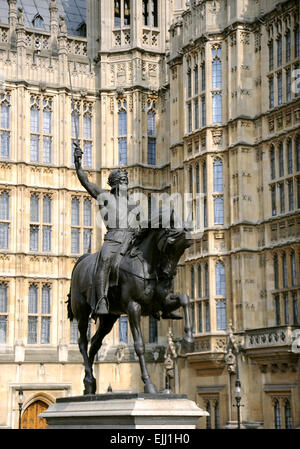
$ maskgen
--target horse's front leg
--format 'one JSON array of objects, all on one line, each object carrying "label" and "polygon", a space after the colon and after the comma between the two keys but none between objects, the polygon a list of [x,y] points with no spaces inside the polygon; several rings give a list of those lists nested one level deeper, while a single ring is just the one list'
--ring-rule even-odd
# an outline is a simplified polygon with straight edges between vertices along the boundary
[{"label": "horse's front leg", "polygon": [[194,348],[194,338],[193,336],[191,323],[189,311],[190,307],[190,303],[189,296],[186,294],[179,294],[178,297],[180,306],[182,307],[184,311],[185,325],[184,330],[185,334],[181,342],[182,349],[186,352],[193,352]]},{"label": "horse's front leg", "polygon": [[134,345],[135,351],[139,359],[142,377],[144,384],[144,389],[145,393],[157,393],[157,390],[153,383],[151,382],[149,374],[146,366],[144,354],[145,354],[145,347],[141,330],[140,322],[141,320],[141,307],[137,302],[131,301],[128,305],[128,313],[131,330],[133,337],[134,341]]}]

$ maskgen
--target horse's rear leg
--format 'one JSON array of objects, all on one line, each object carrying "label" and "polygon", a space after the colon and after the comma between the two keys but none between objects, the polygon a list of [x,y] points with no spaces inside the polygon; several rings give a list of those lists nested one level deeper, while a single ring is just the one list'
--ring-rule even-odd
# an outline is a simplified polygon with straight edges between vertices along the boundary
[{"label": "horse's rear leg", "polygon": [[144,389],[145,393],[157,393],[157,390],[153,383],[151,382],[149,374],[146,366],[144,354],[145,352],[145,347],[141,330],[140,322],[141,318],[141,306],[133,301],[128,304],[128,313],[131,330],[133,337],[134,341],[134,345],[135,351],[139,359],[142,377],[144,384]]},{"label": "horse's rear leg", "polygon": [[91,394],[95,394],[96,390],[96,380],[93,375],[92,371],[92,367],[89,362],[87,351],[88,344],[87,333],[89,318],[89,313],[80,316],[78,320],[78,330],[79,332],[78,345],[84,361],[85,371],[84,384],[85,388],[84,391],[84,395]]}]

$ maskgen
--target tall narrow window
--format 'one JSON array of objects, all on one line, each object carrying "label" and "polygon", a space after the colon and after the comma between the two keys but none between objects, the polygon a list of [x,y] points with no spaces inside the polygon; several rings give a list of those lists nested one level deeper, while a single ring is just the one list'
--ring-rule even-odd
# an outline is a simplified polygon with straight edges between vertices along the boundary
[{"label": "tall narrow window", "polygon": [[286,325],[289,324],[289,300],[288,295],[289,294],[285,293],[283,295],[284,316],[284,322]]},{"label": "tall narrow window", "polygon": [[282,38],[280,34],[277,40],[277,67],[280,67],[282,64]]},{"label": "tall narrow window", "polygon": [[273,145],[271,146],[270,155],[270,165],[271,179],[274,179],[275,177],[275,150]]},{"label": "tall narrow window", "polygon": [[220,427],[220,417],[219,406],[219,402],[217,399],[214,404],[214,415],[215,425],[215,429],[219,429]]},{"label": "tall narrow window", "polygon": [[91,252],[91,248],[92,228],[92,203],[90,199],[86,199],[85,198],[83,207],[84,205],[83,212],[84,210],[83,225],[84,226],[83,233],[83,252],[86,253]]},{"label": "tall narrow window", "polygon": [[298,176],[297,181],[297,207],[299,210],[300,206],[300,179]]},{"label": "tall narrow window", "polygon": [[196,184],[196,193],[199,194],[200,192],[200,171],[199,164],[196,164],[195,176],[196,180],[195,178]]},{"label": "tall narrow window", "polygon": [[9,159],[10,157],[10,114],[11,104],[10,95],[7,93],[2,93],[0,96],[0,101],[1,107],[0,111],[1,117],[1,124],[0,133],[1,137],[0,142],[0,158]]},{"label": "tall narrow window", "polygon": [[192,131],[192,104],[190,101],[187,105],[188,111],[188,133],[191,133]]},{"label": "tall narrow window", "polygon": [[279,288],[279,276],[278,261],[278,257],[276,253],[274,256],[273,262],[274,274],[274,288],[277,289]]},{"label": "tall narrow window", "polygon": [[280,404],[278,399],[275,399],[273,407],[274,407],[274,425],[275,429],[280,429],[281,427],[281,419]]},{"label": "tall narrow window", "polygon": [[198,266],[197,275],[198,291],[197,289],[198,295],[198,297],[201,298],[202,296],[202,269],[200,263]]},{"label": "tall narrow window", "polygon": [[199,87],[198,78],[199,76],[198,65],[195,65],[194,70],[194,94],[197,95],[198,93],[198,85]]},{"label": "tall narrow window", "polygon": [[274,184],[272,187],[271,185],[271,204],[272,212],[272,216],[275,216],[277,214],[276,201],[276,188]]},{"label": "tall narrow window", "polygon": [[211,410],[210,401],[208,400],[206,404],[206,412],[208,412],[208,414],[206,418],[206,429],[211,429]]},{"label": "tall narrow window", "polygon": [[32,194],[30,200],[30,223],[31,221],[30,228],[30,251],[38,251],[39,247],[39,196],[35,194]]},{"label": "tall narrow window", "polygon": [[298,303],[297,292],[293,292],[292,294],[292,298],[293,316],[293,325],[297,325],[299,324],[298,311]]},{"label": "tall narrow window", "polygon": [[201,66],[201,88],[202,92],[205,91],[206,87],[206,73],[205,62],[203,62]]},{"label": "tall narrow window", "polygon": [[130,0],[124,0],[124,25],[130,25]]},{"label": "tall narrow window", "polygon": [[296,141],[296,170],[299,171],[300,171],[300,133],[298,136],[297,134]]},{"label": "tall narrow window", "polygon": [[92,167],[92,117],[90,112],[85,112],[83,116],[83,163],[84,167]]},{"label": "tall narrow window", "polygon": [[124,343],[128,343],[128,321],[127,316],[121,316],[119,319],[119,341]]},{"label": "tall narrow window", "polygon": [[10,226],[9,217],[10,217],[9,210],[9,196],[8,192],[4,191],[0,194],[0,249],[8,249],[9,245],[9,224]]},{"label": "tall narrow window", "polygon": [[294,34],[295,48],[295,58],[299,57],[300,55],[300,39],[299,24],[297,24],[295,28]]},{"label": "tall narrow window", "polygon": [[5,344],[7,340],[7,332],[8,312],[8,289],[6,284],[1,282],[0,287],[0,344]]},{"label": "tall narrow window", "polygon": [[212,59],[213,57],[212,66],[212,88],[215,89],[221,89],[222,87],[222,70],[221,53],[221,49],[213,49],[212,52]]},{"label": "tall narrow window", "polygon": [[214,92],[212,98],[212,113],[213,123],[221,123],[222,121],[222,94],[219,92]]},{"label": "tall narrow window", "polygon": [[77,344],[78,340],[78,323],[76,319],[73,319],[70,323],[70,344]]},{"label": "tall narrow window", "polygon": [[209,301],[205,301],[205,330],[206,332],[210,332],[210,314],[209,305]]},{"label": "tall narrow window", "polygon": [[288,170],[288,174],[292,174],[293,170],[293,152],[292,143],[292,139],[289,139],[287,143],[287,152]]},{"label": "tall narrow window", "polygon": [[50,315],[51,311],[50,298],[50,288],[48,285],[44,285],[42,289],[42,294],[41,315],[41,344],[46,344],[50,343],[50,319],[51,321]]},{"label": "tall narrow window", "polygon": [[283,144],[284,143],[280,142],[279,147],[279,177],[280,177],[284,176],[284,151]]},{"label": "tall narrow window", "polygon": [[279,72],[277,75],[277,89],[278,101],[278,105],[281,105],[283,100],[282,89],[282,72]]},{"label": "tall narrow window", "polygon": [[291,71],[292,70],[288,69],[286,71],[286,100],[287,102],[291,101],[292,90],[291,89]]},{"label": "tall narrow window", "polygon": [[223,225],[224,223],[224,202],[222,197],[218,197],[214,199],[214,224],[219,225]]},{"label": "tall narrow window", "polygon": [[195,297],[195,274],[193,265],[190,269],[190,283],[191,287],[190,294],[191,299],[194,299]]},{"label": "tall narrow window", "polygon": [[295,210],[294,209],[294,190],[293,179],[289,180],[288,181],[288,203],[289,211]]},{"label": "tall narrow window", "polygon": [[203,322],[202,311],[202,302],[198,303],[198,332],[201,333],[203,332],[203,327],[202,320]]},{"label": "tall narrow window", "polygon": [[226,292],[225,277],[225,268],[223,263],[219,262],[216,265],[216,295],[220,295],[225,296]]},{"label": "tall narrow window", "polygon": [[29,290],[28,313],[28,342],[29,344],[33,344],[37,343],[38,321],[38,287],[35,285],[30,285]]},{"label": "tall narrow window", "polygon": [[119,102],[119,114],[118,112],[119,120],[119,127],[118,125],[119,133],[118,141],[119,145],[119,163],[122,164],[127,164],[127,105],[126,101],[121,102],[120,100]]},{"label": "tall narrow window", "polygon": [[269,77],[269,108],[273,108],[274,106],[274,80],[273,75],[270,79]]},{"label": "tall narrow window", "polygon": [[194,126],[196,130],[199,128],[199,103],[197,98],[194,102]]},{"label": "tall narrow window", "polygon": [[279,295],[275,295],[274,299],[275,303],[275,322],[277,326],[281,325],[281,319],[280,302],[280,297]]},{"label": "tall narrow window", "polygon": [[156,163],[156,115],[155,111],[154,106],[148,111],[147,117],[148,135],[148,164],[155,165]]},{"label": "tall narrow window", "polygon": [[78,198],[74,198],[72,199],[71,208],[71,226],[72,224],[71,233],[71,253],[75,254],[80,252],[80,202]]},{"label": "tall narrow window", "polygon": [[296,264],[296,260],[295,253],[293,250],[290,255],[290,259],[291,275],[291,280],[292,286],[296,286],[297,284]]},{"label": "tall narrow window", "polygon": [[121,25],[121,0],[115,0],[114,5],[114,26],[116,27],[120,27]]},{"label": "tall narrow window", "polygon": [[154,27],[158,27],[158,0],[151,0],[152,14],[152,21],[151,25]]},{"label": "tall narrow window", "polygon": [[283,288],[286,288],[288,286],[288,282],[287,265],[286,255],[284,252],[281,257],[282,265],[282,274],[283,284]]},{"label": "tall narrow window", "polygon": [[224,300],[217,300],[216,303],[216,308],[217,326],[217,330],[226,330],[226,301]]},{"label": "tall narrow window", "polygon": [[193,176],[193,167],[191,164],[189,167],[189,193],[193,194],[193,181],[194,183]]},{"label": "tall narrow window", "polygon": [[287,30],[285,40],[286,38],[286,63],[288,63],[290,61],[291,57],[291,34],[290,30]]},{"label": "tall narrow window", "polygon": [[43,199],[43,242],[42,247],[44,252],[48,252],[51,251],[51,237],[52,229],[50,225],[52,220],[51,218],[52,212],[52,202],[51,198],[47,195],[45,195]]},{"label": "tall narrow window", "polygon": [[205,96],[202,96],[201,99],[201,111],[202,121],[202,125],[203,127],[206,126],[206,101]]},{"label": "tall narrow window", "polygon": [[154,317],[150,316],[149,319],[149,343],[157,343],[158,339],[158,334],[157,321]]},{"label": "tall narrow window", "polygon": [[274,67],[274,46],[273,39],[272,39],[269,44],[269,70],[270,72],[273,71]]},{"label": "tall narrow window", "polygon": [[213,176],[214,192],[223,192],[223,164],[222,162],[219,158],[215,160],[213,167]]},{"label": "tall narrow window", "polygon": [[149,0],[143,0],[142,5],[142,9],[143,25],[148,26],[149,24]]},{"label": "tall narrow window", "polygon": [[204,285],[205,293],[205,297],[208,297],[209,295],[209,272],[208,263],[206,263],[204,267]]},{"label": "tall narrow window", "polygon": [[292,415],[290,402],[287,398],[284,405],[284,407],[285,423],[285,427],[286,429],[290,429],[293,428]]},{"label": "tall narrow window", "polygon": [[190,98],[192,94],[192,74],[190,68],[187,73],[187,97]]},{"label": "tall narrow window", "polygon": [[284,188],[284,184],[283,182],[279,184],[279,188],[280,204],[280,213],[284,213],[285,211],[285,195]]}]

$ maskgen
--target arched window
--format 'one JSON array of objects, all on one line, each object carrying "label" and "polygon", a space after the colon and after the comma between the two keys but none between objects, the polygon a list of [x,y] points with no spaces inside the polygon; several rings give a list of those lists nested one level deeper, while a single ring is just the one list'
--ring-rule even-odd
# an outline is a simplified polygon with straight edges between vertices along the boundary
[{"label": "arched window", "polygon": [[275,150],[274,145],[272,145],[270,151],[270,167],[271,179],[274,179],[275,177]]},{"label": "arched window", "polygon": [[221,89],[222,87],[222,70],[221,53],[221,49],[214,49],[216,48],[212,49],[212,59],[213,57],[212,66],[212,88],[215,89]]},{"label": "arched window", "polygon": [[32,194],[30,200],[30,221],[33,222],[39,222],[39,199],[38,195],[34,194]]},{"label": "arched window", "polygon": [[281,419],[280,404],[278,399],[275,399],[273,403],[274,415],[274,425],[275,429],[280,429],[281,427]]},{"label": "arched window", "polygon": [[289,139],[287,143],[287,152],[288,170],[288,174],[291,174],[293,171],[293,152],[292,143],[292,139]]},{"label": "arched window", "polygon": [[198,274],[198,297],[201,298],[202,296],[202,269],[200,264],[199,263],[197,272]]},{"label": "arched window", "polygon": [[282,64],[282,37],[280,34],[277,40],[277,67],[280,67]]},{"label": "arched window", "polygon": [[150,109],[147,114],[147,121],[148,143],[148,164],[155,165],[156,163],[156,115],[155,110],[151,109]]},{"label": "arched window", "polygon": [[0,194],[0,219],[3,220],[9,220],[9,194],[5,191]]},{"label": "arched window", "polygon": [[216,265],[216,295],[220,295],[225,296],[226,294],[225,275],[225,268],[223,263],[222,262],[218,262]]},{"label": "arched window", "polygon": [[44,21],[43,17],[39,14],[36,14],[33,19],[32,22],[33,26],[36,28],[40,28],[40,29],[44,28]]},{"label": "arched window", "polygon": [[287,30],[286,35],[286,62],[288,63],[290,61],[291,57],[291,34],[290,30]]},{"label": "arched window", "polygon": [[291,280],[292,286],[298,285],[297,284],[297,279],[296,266],[296,262],[295,251],[292,251],[290,255],[290,259],[291,275]]},{"label": "arched window", "polygon": [[92,226],[92,205],[91,200],[89,200],[88,198],[84,200],[84,226]]},{"label": "arched window", "polygon": [[269,44],[269,71],[273,71],[274,67],[274,44],[273,39],[272,39]]},{"label": "arched window", "polygon": [[212,106],[213,112],[212,110],[213,117],[212,115],[213,121],[213,123],[221,123],[222,121],[222,96],[221,92],[214,92],[212,95]]},{"label": "arched window", "polygon": [[279,288],[279,279],[278,262],[278,258],[277,254],[275,254],[273,259],[274,277],[274,288],[277,289]]},{"label": "arched window", "polygon": [[1,97],[2,102],[1,103],[1,117],[0,128],[1,136],[0,143],[1,147],[0,152],[0,157],[7,159],[10,157],[10,96],[7,94],[2,94]]},{"label": "arched window", "polygon": [[121,0],[115,0],[114,5],[114,26],[116,27],[120,27],[121,25]]},{"label": "arched window", "polygon": [[214,187],[214,192],[223,192],[223,164],[222,162],[219,158],[215,160],[213,167],[213,173],[214,179],[213,177]]},{"label": "arched window", "polygon": [[8,314],[7,316],[8,308],[8,289],[6,284],[1,282],[0,287],[0,344],[5,344],[7,339],[7,326]]},{"label": "arched window", "polygon": [[78,198],[72,198],[71,209],[71,224],[75,226],[79,226],[80,224],[80,203]]},{"label": "arched window", "polygon": [[43,222],[46,223],[51,223],[52,207],[52,201],[49,195],[45,195],[43,199]]},{"label": "arched window", "polygon": [[119,102],[118,124],[119,138],[118,136],[119,148],[119,163],[122,164],[127,164],[127,112],[126,107],[127,109],[127,105],[126,101],[123,101],[123,103]]},{"label": "arched window", "polygon": [[295,28],[294,34],[295,48],[295,57],[299,57],[300,55],[300,39],[299,24],[297,24]]},{"label": "arched window", "polygon": [[285,427],[286,429],[290,429],[293,428],[292,417],[292,415],[290,401],[287,399],[285,402],[284,406],[285,420]]},{"label": "arched window", "polygon": [[209,295],[209,272],[208,263],[206,263],[204,267],[204,277],[205,287],[204,285],[205,289],[205,297],[208,297]]},{"label": "arched window", "polygon": [[50,343],[50,310],[51,306],[50,301],[50,288],[48,285],[44,285],[42,289],[42,294],[41,315],[41,344],[46,344]]}]

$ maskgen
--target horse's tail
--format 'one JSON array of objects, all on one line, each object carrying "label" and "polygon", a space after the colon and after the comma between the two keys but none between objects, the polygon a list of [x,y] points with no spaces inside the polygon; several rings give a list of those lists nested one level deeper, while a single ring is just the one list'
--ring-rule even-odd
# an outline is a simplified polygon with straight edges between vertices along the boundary
[{"label": "horse's tail", "polygon": [[[70,319],[70,321],[73,321],[74,317],[74,315],[71,306],[71,287],[70,285],[70,290],[67,296],[68,298],[67,302],[66,300],[67,305],[68,319]],[[74,271],[79,262],[89,255],[91,255],[88,253],[83,255],[76,261],[76,262],[73,268],[71,278],[72,279]]]}]

